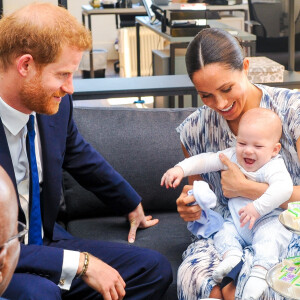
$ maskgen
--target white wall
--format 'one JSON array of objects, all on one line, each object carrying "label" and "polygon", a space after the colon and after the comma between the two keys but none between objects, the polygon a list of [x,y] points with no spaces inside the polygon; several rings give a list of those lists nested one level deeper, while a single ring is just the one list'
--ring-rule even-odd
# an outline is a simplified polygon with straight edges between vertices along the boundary
[{"label": "white wall", "polygon": [[[17,9],[30,3],[35,2],[32,0],[18,0],[14,1],[10,0],[3,0],[3,10],[4,14],[12,12]],[[52,3],[57,4],[58,2],[54,0],[47,0],[49,1],[42,0],[38,1],[41,2],[48,2]]]},{"label": "white wall", "polygon": [[[91,17],[92,23],[93,45],[94,48],[102,49],[106,49],[108,52],[108,59],[118,59],[118,54],[114,48],[114,44],[118,34],[115,23],[115,15],[96,15]],[[34,2],[36,0],[3,0],[3,8],[4,14],[9,13],[21,7],[30,3]],[[68,0],[68,10],[82,23],[81,10],[81,6],[89,3],[89,0]],[[56,0],[39,0],[39,2],[49,2],[55,4],[59,2]],[[86,22],[87,25],[87,19]]]}]

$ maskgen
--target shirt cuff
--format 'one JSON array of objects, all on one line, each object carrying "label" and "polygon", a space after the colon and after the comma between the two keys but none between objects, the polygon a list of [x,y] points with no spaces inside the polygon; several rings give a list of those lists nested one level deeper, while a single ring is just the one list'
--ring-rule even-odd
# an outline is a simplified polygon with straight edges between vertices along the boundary
[{"label": "shirt cuff", "polygon": [[73,280],[75,278],[77,270],[78,270],[80,256],[80,252],[76,251],[66,250],[64,250],[63,261],[62,271],[58,286],[62,289],[67,290],[69,290]]}]

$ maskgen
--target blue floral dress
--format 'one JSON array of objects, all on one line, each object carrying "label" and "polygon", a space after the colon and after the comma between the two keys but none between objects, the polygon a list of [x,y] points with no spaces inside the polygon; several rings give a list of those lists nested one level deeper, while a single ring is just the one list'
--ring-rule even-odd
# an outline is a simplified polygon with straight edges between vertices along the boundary
[{"label": "blue floral dress", "polygon": [[[284,160],[289,171],[295,186],[300,185],[300,162],[297,153],[296,146],[296,142],[300,135],[300,93],[292,90],[279,88],[270,87],[262,85],[256,85],[263,93],[260,105],[261,107],[270,109],[277,113],[281,120],[283,125],[283,132],[281,140],[282,148],[280,153]],[[178,298],[181,300],[189,300],[200,299],[208,297],[212,289],[216,285],[211,276],[214,269],[218,264],[220,260],[219,255],[215,249],[211,238],[205,239],[198,239],[194,238],[194,241],[183,254],[183,261],[178,271]],[[204,152],[214,152],[234,146],[236,141],[236,137],[231,131],[225,119],[215,111],[204,105],[191,114],[177,129],[182,143],[191,156]],[[223,196],[220,181],[220,171],[201,175],[213,188],[218,198],[218,202],[215,210],[227,217],[229,213],[227,203],[228,199]],[[241,299],[244,286],[248,278],[251,269],[253,256],[253,248],[251,246],[244,248],[244,256],[245,262],[239,276],[236,291],[235,299]],[[281,255],[280,260],[288,256],[300,255],[300,237],[294,235],[291,243],[287,247],[286,252]],[[272,289],[267,289],[259,300],[282,300],[284,298],[275,293]]]}]

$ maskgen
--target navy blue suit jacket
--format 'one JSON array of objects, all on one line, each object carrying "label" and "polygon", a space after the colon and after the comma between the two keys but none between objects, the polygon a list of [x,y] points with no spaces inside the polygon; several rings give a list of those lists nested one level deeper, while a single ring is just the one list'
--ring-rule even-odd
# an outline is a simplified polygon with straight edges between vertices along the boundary
[{"label": "navy blue suit jacket", "polygon": [[[37,119],[41,141],[42,153],[43,177],[41,200],[41,207],[44,235],[48,240],[53,241],[72,238],[73,237],[55,223],[59,210],[59,206],[62,188],[62,170],[65,169],[83,186],[92,192],[119,214],[124,214],[133,211],[141,201],[140,197],[124,178],[109,165],[108,162],[85,141],[78,131],[72,117],[73,108],[71,95],[67,95],[62,99],[58,113],[51,116],[37,114]],[[63,258],[63,250],[53,247],[30,245],[21,245],[21,250],[20,259],[17,267],[16,272],[27,272],[41,275],[46,277],[50,280],[57,284],[60,278]],[[16,189],[16,181],[5,133],[1,121],[0,128],[0,163],[11,177]],[[25,222],[24,214],[19,204],[19,220]]]}]

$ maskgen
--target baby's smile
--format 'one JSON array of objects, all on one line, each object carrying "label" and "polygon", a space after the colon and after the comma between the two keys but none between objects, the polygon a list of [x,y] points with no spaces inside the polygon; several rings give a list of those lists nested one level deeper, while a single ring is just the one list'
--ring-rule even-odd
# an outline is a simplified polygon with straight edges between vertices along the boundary
[{"label": "baby's smile", "polygon": [[250,158],[244,158],[244,160],[247,165],[251,165],[255,163],[255,160]]}]

